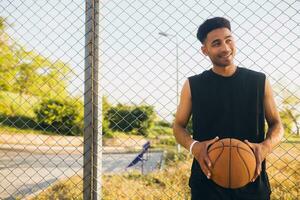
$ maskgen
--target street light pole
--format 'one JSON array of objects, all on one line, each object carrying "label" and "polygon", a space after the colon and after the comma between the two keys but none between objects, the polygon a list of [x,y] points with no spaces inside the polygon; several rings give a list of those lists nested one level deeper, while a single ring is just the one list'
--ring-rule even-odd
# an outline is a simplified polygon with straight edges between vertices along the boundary
[{"label": "street light pole", "polygon": [[170,37],[175,37],[176,41],[176,82],[177,80],[176,89],[176,103],[178,106],[178,39],[177,35],[174,35],[163,32],[159,32],[159,35],[161,35],[165,37],[172,36]]},{"label": "street light pole", "polygon": [[[178,72],[179,71],[178,68],[178,58],[179,60],[178,55],[178,37],[179,36],[170,34],[163,32],[159,32],[159,35],[161,35],[165,37],[170,37],[168,36],[175,37],[176,41],[176,106],[178,106],[178,101],[179,97],[178,90],[179,81]],[[177,144],[177,151],[180,152],[180,144]]]}]

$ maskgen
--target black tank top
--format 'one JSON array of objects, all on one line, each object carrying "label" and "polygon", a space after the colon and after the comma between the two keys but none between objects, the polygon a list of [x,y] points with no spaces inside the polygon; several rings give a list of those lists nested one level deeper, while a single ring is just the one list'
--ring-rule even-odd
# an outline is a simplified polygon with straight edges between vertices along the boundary
[{"label": "black tank top", "polygon": [[[265,75],[262,73],[240,67],[237,67],[233,75],[226,77],[217,74],[210,69],[203,72],[203,73],[188,77],[191,91],[192,101],[192,116],[193,138],[199,141],[209,140],[219,136],[219,138],[235,138],[241,140],[247,139],[251,142],[259,143],[263,141],[265,137],[265,117],[263,99],[264,101]],[[234,190],[237,194],[237,196],[250,194],[260,196],[264,194],[270,195],[270,187],[268,178],[266,172],[265,160],[262,164],[262,172],[255,182],[249,184],[242,188]],[[194,158],[192,166],[190,181],[190,187],[196,187],[201,189],[201,185],[211,181],[203,173],[198,162]],[[199,182],[192,180],[202,180]]]}]

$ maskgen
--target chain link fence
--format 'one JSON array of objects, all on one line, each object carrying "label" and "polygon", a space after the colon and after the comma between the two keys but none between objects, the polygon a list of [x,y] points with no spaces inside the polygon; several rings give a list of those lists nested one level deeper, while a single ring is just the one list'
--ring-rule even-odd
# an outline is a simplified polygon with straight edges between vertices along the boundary
[{"label": "chain link fence", "polygon": [[65,195],[82,196],[83,158],[83,133],[84,105],[83,101],[84,83],[85,37],[85,1],[9,1],[5,0],[0,2],[0,156],[0,199],[41,199],[47,193],[51,194],[51,199],[63,199],[62,195],[53,196],[53,194],[63,188],[67,186],[72,188],[66,189]]},{"label": "chain link fence", "polygon": [[[201,72],[211,67],[210,61],[200,52],[201,43],[195,38],[198,27],[205,19],[215,16],[224,16],[231,21],[233,34],[236,40],[237,52],[235,63],[242,67],[264,72],[270,80],[285,129],[284,139],[267,159],[267,169],[271,184],[272,199],[299,199],[300,161],[300,98],[299,37],[300,5],[299,1],[210,1],[175,0],[171,2],[166,0],[156,1],[118,1],[114,0],[96,1],[31,1],[3,0],[0,6],[0,199],[159,199],[190,199],[188,181],[192,159],[188,152],[177,144],[173,135],[172,126],[182,86],[187,77]],[[186,129],[191,132],[191,121]]]}]

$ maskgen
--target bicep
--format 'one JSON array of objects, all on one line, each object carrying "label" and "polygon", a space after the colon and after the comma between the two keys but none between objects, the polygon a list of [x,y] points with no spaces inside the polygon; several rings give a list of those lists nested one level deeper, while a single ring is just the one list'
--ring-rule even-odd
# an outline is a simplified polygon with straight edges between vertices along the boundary
[{"label": "bicep", "polygon": [[177,111],[175,117],[175,123],[181,125],[182,127],[186,127],[187,124],[191,115],[192,109],[192,103],[190,87],[189,82],[187,79],[184,84],[181,92],[179,106],[178,104]]},{"label": "bicep", "polygon": [[268,79],[266,79],[265,84],[265,92],[264,99],[265,115],[267,122],[269,126],[275,123],[280,122],[280,118],[274,98],[272,89],[270,83]]}]

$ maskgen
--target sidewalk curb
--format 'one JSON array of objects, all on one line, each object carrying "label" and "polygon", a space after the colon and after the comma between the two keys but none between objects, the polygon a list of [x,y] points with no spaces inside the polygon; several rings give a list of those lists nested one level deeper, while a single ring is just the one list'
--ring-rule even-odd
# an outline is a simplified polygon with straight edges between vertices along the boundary
[{"label": "sidewalk curb", "polygon": [[46,145],[40,146],[29,145],[17,144],[0,144],[0,150],[18,151],[21,152],[29,152],[39,154],[46,154],[44,153],[51,154],[71,154],[69,153],[76,154],[82,154],[83,150],[83,147],[74,147],[66,146],[68,147],[56,146],[44,146]]},{"label": "sidewalk curb", "polygon": [[25,145],[44,146],[82,146],[83,144],[83,137],[79,136],[69,136],[49,135],[28,134],[5,134],[1,133],[0,136],[0,144],[21,144]]},{"label": "sidewalk curb", "polygon": [[[35,146],[31,145],[13,144],[0,144],[0,150],[26,152],[40,154],[46,154],[44,153],[51,154],[82,154],[83,156],[83,148],[82,146],[78,147],[69,147],[51,146],[53,147],[45,146]],[[131,153],[139,153],[141,150],[141,148],[130,148],[109,146],[104,146],[100,152],[100,153],[107,154]],[[161,149],[148,149],[152,152],[161,151]]]},{"label": "sidewalk curb", "polygon": [[[83,136],[68,136],[46,135],[24,134],[0,134],[0,150],[4,150],[24,152],[28,152],[40,154],[45,154],[43,153],[52,154],[83,154],[84,149],[83,140]],[[121,153],[136,153],[142,150],[142,145],[128,146],[126,144],[122,144],[126,146],[116,146],[113,144],[110,146],[102,146],[102,149],[98,150],[102,153],[110,154]]]}]

